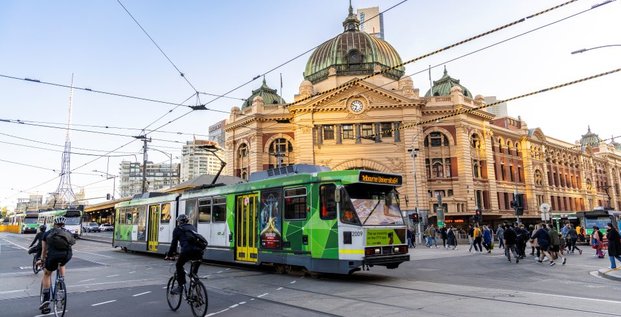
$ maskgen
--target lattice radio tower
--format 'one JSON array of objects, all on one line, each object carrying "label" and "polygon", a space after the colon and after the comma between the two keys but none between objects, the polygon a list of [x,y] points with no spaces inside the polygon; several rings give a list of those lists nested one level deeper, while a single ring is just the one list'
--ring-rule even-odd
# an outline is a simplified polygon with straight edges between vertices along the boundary
[{"label": "lattice radio tower", "polygon": [[54,194],[54,203],[53,208],[64,206],[68,206],[72,203],[76,201],[76,197],[72,189],[70,175],[71,174],[70,161],[71,148],[70,133],[72,114],[73,90],[73,74],[72,74],[69,100],[68,119],[66,131],[66,139],[64,149],[62,156],[62,164],[60,176],[60,182],[56,191]]}]

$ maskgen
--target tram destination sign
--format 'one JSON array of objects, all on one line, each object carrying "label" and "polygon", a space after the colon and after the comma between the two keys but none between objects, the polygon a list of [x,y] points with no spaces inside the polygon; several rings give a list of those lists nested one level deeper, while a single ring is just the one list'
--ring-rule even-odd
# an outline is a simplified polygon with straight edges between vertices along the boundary
[{"label": "tram destination sign", "polygon": [[383,174],[364,171],[361,171],[359,175],[359,182],[369,183],[389,185],[396,186],[402,186],[402,176],[398,175]]}]

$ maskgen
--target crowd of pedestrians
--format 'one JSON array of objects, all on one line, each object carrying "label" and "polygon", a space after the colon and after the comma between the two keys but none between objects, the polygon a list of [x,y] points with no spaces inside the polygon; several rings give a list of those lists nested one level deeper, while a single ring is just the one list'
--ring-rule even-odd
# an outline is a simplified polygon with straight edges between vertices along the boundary
[{"label": "crowd of pedestrians", "polygon": [[[424,243],[427,248],[439,248],[438,239],[442,239],[442,247],[446,249],[457,250],[458,238],[465,235],[468,240],[468,252],[483,253],[491,253],[494,248],[502,249],[508,261],[518,263],[527,257],[526,248],[530,245],[530,255],[539,263],[547,262],[549,266],[554,266],[558,263],[565,265],[568,260],[567,255],[577,253],[582,256],[583,250],[576,244],[585,237],[585,229],[569,223],[563,225],[559,232],[555,226],[545,223],[526,226],[521,223],[504,223],[497,226],[496,231],[492,226],[478,224],[470,225],[464,230],[450,226],[439,228],[432,224],[426,227],[422,232]],[[597,226],[593,226],[593,232],[588,241],[597,258],[604,258],[606,251],[610,260],[610,269],[616,269],[616,261],[621,261],[621,238],[619,233],[610,222],[604,234]],[[413,231],[408,231],[408,242],[411,248],[415,246]]]}]

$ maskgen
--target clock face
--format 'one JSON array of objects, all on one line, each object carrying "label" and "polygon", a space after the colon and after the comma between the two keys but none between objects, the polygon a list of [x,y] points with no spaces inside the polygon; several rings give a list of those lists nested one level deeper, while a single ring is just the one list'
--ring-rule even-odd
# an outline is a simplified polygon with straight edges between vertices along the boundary
[{"label": "clock face", "polygon": [[355,100],[350,103],[350,107],[351,111],[358,113],[362,111],[364,106],[363,107],[363,103],[359,100]]}]

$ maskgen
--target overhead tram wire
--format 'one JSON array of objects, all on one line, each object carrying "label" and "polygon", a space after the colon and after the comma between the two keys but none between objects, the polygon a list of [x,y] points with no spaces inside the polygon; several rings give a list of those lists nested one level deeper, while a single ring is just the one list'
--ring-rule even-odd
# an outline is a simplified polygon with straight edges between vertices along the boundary
[{"label": "overhead tram wire", "polygon": [[[30,139],[12,135],[0,132],[0,135],[8,136],[9,137],[18,139],[31,142],[42,144],[64,148],[65,145],[57,144],[46,142]],[[96,152],[104,152],[107,150],[93,149],[78,147],[72,147],[72,149],[82,150]],[[134,153],[126,152],[121,152],[118,154],[132,154]],[[66,123],[62,123],[65,124],[66,126]]]},{"label": "overhead tram wire", "polygon": [[[584,10],[554,21],[532,29],[507,38],[483,47],[458,56],[436,64],[430,67],[432,69],[439,67],[474,54],[485,50],[504,43],[523,36],[545,28],[577,16],[587,12],[610,2],[606,2],[599,5],[593,6],[589,8]],[[417,75],[424,72],[428,72],[429,68],[426,68],[419,71],[406,75],[407,76],[412,76]],[[399,80],[393,80],[381,85],[374,88],[381,88],[391,84]],[[348,96],[339,100],[340,101],[346,100],[352,96]],[[368,89],[362,92],[363,93],[371,91],[372,90]]]},{"label": "overhead tram wire", "polygon": [[179,74],[193,90],[195,94],[198,94],[198,91],[192,83],[188,79],[185,75],[175,64],[150,35],[131,13],[123,4],[120,0],[117,0],[118,3],[131,18],[136,24],[151,41],[161,53],[175,69]]},{"label": "overhead tram wire", "polygon": [[[49,151],[61,153],[64,153],[64,150],[59,150],[41,147],[24,144],[15,143],[3,141],[0,141],[0,143],[16,146],[25,147],[27,147],[31,149],[35,149]],[[83,156],[100,156],[100,154],[86,153],[74,152],[72,151],[68,154]],[[124,154],[120,154],[116,155],[107,155],[107,157],[121,157],[132,156],[136,154],[130,154],[122,155]]]},{"label": "overhead tram wire", "polygon": [[[386,131],[394,132],[397,130],[403,130],[426,124],[432,123],[449,118],[464,114],[466,114],[480,110],[489,107],[512,101],[547,92],[569,86],[605,76],[616,73],[621,71],[621,68],[617,68],[612,70],[582,78],[568,82],[545,88],[509,98],[501,100],[488,104],[467,109],[462,108],[452,111],[453,113],[442,116],[440,116],[410,124],[401,125],[398,129],[391,129]],[[374,134],[369,136],[372,137],[376,135]]]},{"label": "overhead tram wire", "polygon": [[308,100],[331,93],[335,92],[343,88],[347,88],[365,80],[385,73],[414,62],[437,54],[459,46],[502,30],[516,25],[526,21],[526,20],[534,18],[560,8],[579,0],[570,0],[563,3],[535,13],[487,31],[444,47],[390,67],[385,68],[372,74],[354,79],[345,83],[329,89],[320,93],[309,96],[286,105],[289,107],[296,105]]},{"label": "overhead tram wire", "polygon": [[[221,98],[227,98],[227,95],[235,91],[264,76],[282,67],[299,58],[316,49],[324,43],[325,41],[313,47],[278,65],[260,74],[230,90],[220,95],[218,95],[213,99],[205,103],[205,105],[212,103]],[[382,14],[389,11],[398,6],[408,1],[409,0],[404,0],[394,5],[372,17],[366,20],[369,21],[373,19],[376,18]]]}]

